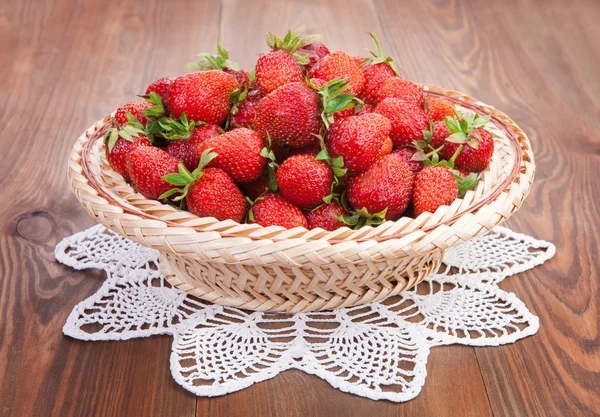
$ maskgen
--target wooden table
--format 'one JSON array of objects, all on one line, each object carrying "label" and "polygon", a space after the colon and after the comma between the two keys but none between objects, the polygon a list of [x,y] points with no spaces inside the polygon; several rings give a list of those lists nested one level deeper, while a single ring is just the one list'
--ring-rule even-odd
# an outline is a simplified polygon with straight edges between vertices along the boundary
[{"label": "wooden table", "polygon": [[[159,2],[154,0],[114,2],[39,1],[21,0],[0,4],[0,132],[0,179],[3,203],[0,209],[0,416],[398,416],[592,416],[600,410],[600,281],[598,276],[600,204],[600,76],[600,2],[592,0],[500,2],[431,0],[422,2],[313,0],[293,2],[236,0]],[[249,67],[265,47],[264,34],[270,30],[279,33],[301,25],[323,35],[328,45],[359,55],[372,46],[366,31],[378,33],[386,52],[398,58],[408,78],[463,91],[505,111],[529,134],[537,157],[536,183],[524,206],[507,226],[555,243],[558,249],[555,258],[538,268],[507,280],[501,287],[516,293],[541,320],[540,333],[515,344],[491,349],[456,346],[433,348],[428,365],[429,375],[421,395],[406,404],[372,401],[336,391],[319,378],[292,370],[240,392],[217,398],[198,398],[180,388],[169,375],[170,336],[123,342],[84,343],[64,337],[60,330],[73,306],[96,291],[104,278],[102,272],[77,272],[55,262],[52,249],[61,238],[93,225],[66,186],[66,158],[75,139],[87,126],[143,91],[147,84],[160,76],[181,74],[186,61],[200,51],[213,51],[218,37],[234,59]]]}]

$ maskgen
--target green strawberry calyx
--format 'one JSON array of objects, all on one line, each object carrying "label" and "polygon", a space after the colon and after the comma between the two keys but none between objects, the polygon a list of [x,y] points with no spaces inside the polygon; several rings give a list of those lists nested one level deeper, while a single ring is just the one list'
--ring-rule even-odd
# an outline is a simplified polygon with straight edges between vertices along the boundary
[{"label": "green strawberry calyx", "polygon": [[481,135],[478,129],[483,127],[491,120],[491,114],[484,116],[482,116],[476,113],[468,112],[462,118],[458,113],[453,107],[456,118],[454,118],[447,116],[444,121],[448,130],[452,134],[445,140],[454,143],[466,144],[475,149],[479,149],[479,143],[481,139]]},{"label": "green strawberry calyx", "polygon": [[238,71],[242,69],[240,65],[234,62],[229,59],[229,53],[221,46],[220,42],[217,42],[217,47],[218,55],[207,53],[199,53],[187,64],[187,68],[193,70],[207,71],[210,70],[223,70],[224,68],[228,68],[232,70]]},{"label": "green strawberry calyx", "polygon": [[168,115],[168,110],[166,105],[163,101],[161,97],[155,92],[151,92],[147,95],[140,95],[138,96],[154,105],[146,109],[142,110],[142,114],[147,117],[157,119]]},{"label": "green strawberry calyx", "polygon": [[369,34],[373,40],[376,46],[377,52],[369,51],[374,58],[367,58],[366,62],[373,64],[383,63],[387,65],[394,71],[397,76],[399,76],[401,72],[393,58],[389,57],[390,56],[385,57],[380,43],[377,37],[373,33],[369,32]]},{"label": "green strawberry calyx", "polygon": [[112,116],[111,118],[113,125],[104,135],[104,139],[107,143],[108,151],[111,153],[119,137],[130,142],[134,142],[134,138],[138,137],[142,134],[145,134],[144,127],[142,124],[132,113],[128,112],[127,115],[128,123],[124,126],[122,128]]},{"label": "green strawberry calyx", "polygon": [[324,203],[328,204],[339,198],[339,194],[334,191],[340,184],[340,178],[346,176],[347,170],[344,166],[344,162],[343,157],[339,156],[334,158],[330,156],[326,148],[322,137],[319,136],[322,150],[315,156],[316,161],[324,161],[330,168],[334,176],[331,186],[330,193],[322,199]]},{"label": "green strawberry calyx", "polygon": [[307,80],[309,86],[315,90],[322,98],[322,109],[321,117],[327,130],[334,121],[334,113],[342,111],[351,108],[356,108],[359,112],[364,103],[353,94],[344,92],[349,86],[349,81],[345,78],[338,78],[325,83],[322,87],[318,88],[309,80]]},{"label": "green strawberry calyx", "polygon": [[359,210],[351,211],[349,215],[345,216],[339,215],[335,215],[336,218],[356,230],[361,228],[364,226],[376,226],[381,224],[385,222],[385,217],[388,210],[387,208],[377,213],[372,214],[364,207]]},{"label": "green strawberry calyx", "polygon": [[276,192],[278,188],[276,180],[276,171],[279,165],[276,161],[276,157],[274,153],[271,148],[272,144],[270,136],[267,131],[267,145],[261,149],[260,155],[267,160],[267,164],[266,168],[267,172],[269,188],[271,191]]},{"label": "green strawberry calyx", "polygon": [[202,153],[198,167],[191,172],[180,162],[178,168],[179,173],[174,173],[168,174],[162,177],[163,180],[176,187],[169,190],[159,196],[159,200],[170,198],[176,194],[180,194],[173,199],[173,201],[181,201],[186,197],[190,189],[203,175],[202,170],[219,154],[213,152],[211,147]]},{"label": "green strawberry calyx", "polygon": [[237,114],[239,110],[239,106],[244,102],[247,96],[248,89],[239,90],[241,89],[236,89],[230,94],[229,98],[232,104],[230,111],[225,123],[225,130],[228,130],[231,122],[231,116]]},{"label": "green strawberry calyx", "polygon": [[185,113],[183,113],[179,119],[175,119],[168,117],[163,117],[153,121],[146,126],[146,134],[150,137],[160,137],[169,140],[177,140],[188,139],[193,133],[195,128],[206,123],[203,122],[197,122],[193,121],[189,122]]},{"label": "green strawberry calyx", "polygon": [[298,50],[308,45],[313,43],[322,36],[318,34],[315,34],[304,37],[302,37],[305,27],[300,27],[292,31],[289,30],[283,39],[271,32],[268,33],[266,37],[266,41],[269,47],[273,50],[284,50],[292,54],[300,65],[305,65],[309,63],[309,58],[307,54],[299,52]]}]

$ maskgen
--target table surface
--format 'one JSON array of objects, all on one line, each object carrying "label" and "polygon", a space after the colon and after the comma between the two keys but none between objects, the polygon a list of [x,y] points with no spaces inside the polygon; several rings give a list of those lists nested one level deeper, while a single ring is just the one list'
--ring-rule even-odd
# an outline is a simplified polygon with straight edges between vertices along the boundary
[{"label": "table surface", "polygon": [[[600,282],[598,275],[600,200],[600,76],[600,2],[578,0],[489,2],[431,0],[419,2],[314,0],[297,2],[232,0],[159,2],[155,0],[114,2],[54,0],[43,1],[19,0],[0,3],[0,138],[2,203],[0,210],[0,416],[327,416],[592,416],[600,410]],[[62,238],[93,225],[69,190],[66,178],[66,157],[77,136],[90,124],[142,92],[147,84],[160,76],[181,74],[186,61],[200,51],[214,51],[217,37],[235,59],[249,68],[264,49],[266,31],[278,33],[302,25],[323,36],[328,45],[361,55],[372,43],[366,31],[378,33],[385,50],[399,61],[408,78],[462,91],[506,112],[527,132],[533,145],[537,166],[534,188],[521,210],[506,223],[510,228],[556,243],[557,255],[546,264],[504,282],[501,287],[516,294],[541,319],[539,333],[509,346],[485,348],[454,346],[433,348],[430,356],[427,381],[420,396],[407,403],[376,402],[337,391],[317,377],[289,370],[273,379],[229,395],[213,398],[197,398],[172,381],[168,364],[171,340],[168,336],[122,342],[81,342],[62,336],[61,329],[73,306],[96,291],[104,278],[102,272],[77,272],[55,262],[52,248]]]}]

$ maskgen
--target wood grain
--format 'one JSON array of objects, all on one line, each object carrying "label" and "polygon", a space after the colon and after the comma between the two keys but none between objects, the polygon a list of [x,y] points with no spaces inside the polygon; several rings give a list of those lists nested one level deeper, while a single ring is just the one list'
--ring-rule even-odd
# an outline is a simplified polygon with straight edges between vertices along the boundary
[{"label": "wood grain", "polygon": [[[360,416],[364,415],[397,416],[593,416],[600,410],[599,238],[600,204],[600,80],[598,76],[600,31],[600,3],[592,0],[550,1],[532,0],[496,2],[427,0],[422,2],[361,0],[305,1],[125,1],[119,4],[97,1],[20,1],[0,3],[0,154],[0,183],[3,200],[0,213],[0,416],[122,416],[126,415],[213,416]],[[104,277],[100,272],[76,272],[53,261],[53,246],[62,238],[92,224],[66,187],[65,168],[67,153],[78,134],[90,124],[140,92],[156,77],[180,74],[186,61],[199,51],[213,51],[218,36],[234,59],[249,67],[264,48],[264,34],[269,30],[279,33],[300,25],[323,35],[331,48],[361,54],[372,45],[365,31],[377,32],[387,53],[397,57],[407,78],[461,90],[505,111],[530,135],[536,154],[537,169],[535,186],[524,206],[508,225],[522,232],[555,242],[558,254],[545,265],[505,281],[502,288],[516,293],[541,320],[540,333],[515,344],[496,348],[442,347],[433,349],[428,365],[429,375],[421,395],[409,403],[374,402],[337,391],[318,378],[294,370],[235,394],[213,398],[197,398],[180,388],[169,375],[170,338],[162,337],[124,342],[86,343],[64,337],[60,330],[73,306],[98,289]]]}]

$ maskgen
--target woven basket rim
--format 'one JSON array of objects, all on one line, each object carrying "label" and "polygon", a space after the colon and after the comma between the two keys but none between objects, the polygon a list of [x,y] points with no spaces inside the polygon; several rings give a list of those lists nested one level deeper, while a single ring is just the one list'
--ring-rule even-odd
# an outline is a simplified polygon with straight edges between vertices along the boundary
[{"label": "woven basket rim", "polygon": [[[359,243],[367,241],[382,242],[393,239],[399,239],[416,232],[428,233],[441,226],[447,226],[454,223],[467,213],[473,213],[494,200],[510,186],[517,178],[522,167],[524,156],[517,134],[525,135],[508,116],[494,108],[473,99],[461,93],[445,90],[432,85],[422,84],[421,86],[427,94],[443,97],[462,107],[480,114],[487,114],[491,111],[492,115],[491,119],[497,128],[502,130],[512,145],[515,153],[515,159],[510,172],[502,182],[498,184],[483,198],[473,203],[450,217],[436,223],[402,232],[383,236],[361,237],[353,239],[313,237],[298,237],[297,239],[312,241],[326,240],[329,244],[334,244],[351,241]],[[186,227],[194,230],[199,233],[207,231],[198,226],[183,226],[177,222],[144,212],[140,209],[125,205],[109,190],[103,187],[92,170],[90,156],[94,145],[104,134],[111,124],[109,115],[102,120],[102,124],[88,139],[82,146],[80,163],[83,174],[89,185],[100,197],[105,199],[112,205],[119,207],[126,214],[133,215],[148,220],[154,220],[162,222],[171,227]],[[243,236],[253,241],[269,240],[275,242],[289,239],[289,237],[269,236],[247,236]],[[238,238],[241,236],[224,231],[217,231],[222,238]],[[450,96],[448,92],[459,94],[459,97]],[[466,96],[470,101],[465,100]],[[401,217],[398,221],[406,217]]]}]

